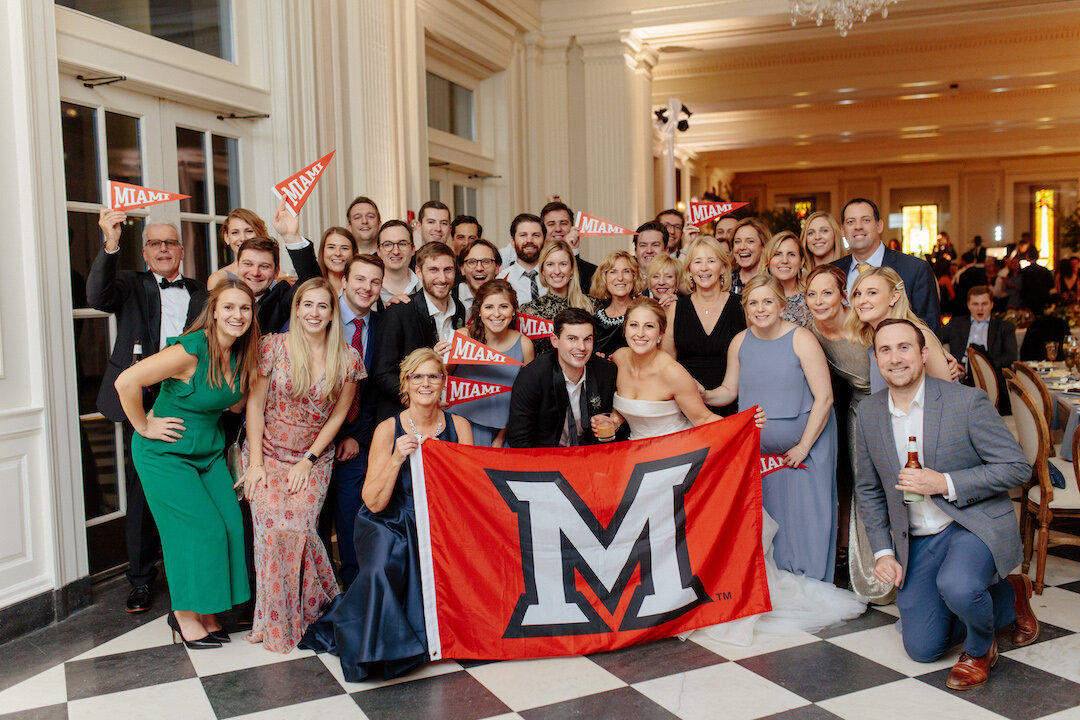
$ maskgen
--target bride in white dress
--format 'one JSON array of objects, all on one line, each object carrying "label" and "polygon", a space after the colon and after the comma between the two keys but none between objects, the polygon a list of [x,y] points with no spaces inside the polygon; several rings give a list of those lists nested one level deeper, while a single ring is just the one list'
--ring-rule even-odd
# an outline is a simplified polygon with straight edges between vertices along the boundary
[{"label": "bride in white dress", "polygon": [[[618,367],[617,386],[611,419],[617,427],[624,422],[629,423],[631,439],[653,437],[677,432],[722,419],[708,410],[692,377],[670,356],[660,350],[660,342],[666,329],[667,315],[655,300],[639,297],[631,303],[625,315],[624,330],[628,346],[613,353],[611,359]],[[682,635],[684,639],[696,633],[702,633],[711,639],[743,646],[752,644],[754,632],[772,634],[812,633],[862,615],[867,602],[855,594],[818,580],[777,569],[772,556],[772,539],[779,527],[764,510],[762,536],[768,585],[773,607],[771,612],[699,629]],[[756,419],[760,428],[766,421],[760,408]],[[594,431],[600,416],[593,416]]]}]

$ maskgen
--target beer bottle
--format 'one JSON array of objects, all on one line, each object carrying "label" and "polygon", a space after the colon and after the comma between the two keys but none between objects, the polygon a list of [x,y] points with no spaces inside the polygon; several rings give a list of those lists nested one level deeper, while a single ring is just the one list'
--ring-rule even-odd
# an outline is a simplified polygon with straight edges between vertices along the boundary
[{"label": "beer bottle", "polygon": [[141,343],[137,342],[133,345],[131,365],[133,365],[137,363],[143,359],[143,351]]},{"label": "beer bottle", "polygon": [[[908,459],[905,468],[912,468],[921,469],[922,467],[918,459],[917,441],[915,436],[909,436],[908,441]],[[925,497],[923,494],[917,493],[910,491],[904,491],[903,496],[903,500],[905,504],[909,504],[924,501]]]}]

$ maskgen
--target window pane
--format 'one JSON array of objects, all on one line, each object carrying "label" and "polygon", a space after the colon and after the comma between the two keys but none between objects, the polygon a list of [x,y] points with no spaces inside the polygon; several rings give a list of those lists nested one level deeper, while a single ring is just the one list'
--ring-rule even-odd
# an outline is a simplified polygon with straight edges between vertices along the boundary
[{"label": "window pane", "polygon": [[440,200],[440,182],[436,180],[429,180],[429,200]]},{"label": "window pane", "polygon": [[185,221],[181,223],[182,237],[182,243],[184,248],[183,273],[185,277],[193,278],[205,283],[209,275],[209,225],[204,223]]},{"label": "window pane", "polygon": [[466,200],[466,209],[465,214],[470,215],[474,217],[478,217],[477,202],[477,189],[472,187],[466,188],[465,198]]},{"label": "window pane", "polygon": [[212,148],[214,181],[215,215],[224,216],[240,205],[239,190],[238,143],[236,139],[212,135]]},{"label": "window pane", "polygon": [[455,135],[470,140],[475,140],[473,124],[473,91],[450,82],[453,114],[451,132]]},{"label": "window pane", "polygon": [[177,159],[179,183],[179,193],[192,196],[180,202],[182,212],[198,213],[203,214],[208,212],[206,173],[206,153],[204,145],[204,132],[177,127]]},{"label": "window pane", "polygon": [[109,179],[142,186],[142,168],[140,146],[139,122],[137,118],[106,111],[106,138]]},{"label": "window pane", "polygon": [[116,443],[115,424],[105,419],[85,420],[80,422],[80,433],[84,494],[85,518],[89,520],[119,510],[120,506],[116,460]]},{"label": "window pane", "polygon": [[426,86],[428,126],[470,140],[475,140],[473,121],[473,91],[428,72],[426,76]]},{"label": "window pane", "polygon": [[233,60],[230,0],[57,0],[58,5],[83,12],[143,33],[227,60]]},{"label": "window pane", "polygon": [[62,102],[62,129],[64,153],[66,192],[66,200],[96,203],[100,202],[98,154],[96,132],[96,114],[93,108]]},{"label": "window pane", "polygon": [[224,240],[223,233],[223,224],[214,223],[214,231],[216,243],[217,265],[219,269],[231,263],[235,258],[231,249]]},{"label": "window pane", "polygon": [[[73,303],[74,307],[87,307],[86,284],[93,261],[102,248],[103,238],[101,231],[97,224],[97,215],[82,212],[68,211],[67,217]],[[144,270],[144,264],[141,251],[143,219],[129,215],[122,228],[119,250],[118,270]]]}]

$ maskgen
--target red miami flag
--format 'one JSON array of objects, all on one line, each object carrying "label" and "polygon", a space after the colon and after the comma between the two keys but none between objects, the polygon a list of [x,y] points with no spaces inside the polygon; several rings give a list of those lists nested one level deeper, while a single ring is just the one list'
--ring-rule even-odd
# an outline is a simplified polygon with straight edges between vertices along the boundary
[{"label": "red miami flag", "polygon": [[[677,633],[771,610],[761,541],[762,503],[759,465],[759,436],[752,409],[723,420],[663,437],[590,446],[509,450],[467,446],[428,439],[411,459],[428,646],[431,659],[503,659],[593,653],[672,636]],[[461,508],[469,508],[468,522],[462,522]]]},{"label": "red miami flag", "polygon": [[689,204],[690,217],[688,219],[691,224],[699,227],[709,222],[732,212],[749,204],[748,203],[714,202],[699,202],[691,201]]},{"label": "red miami flag", "polygon": [[604,220],[579,211],[575,227],[581,237],[590,236],[634,235],[634,232],[616,224]]},{"label": "red miami flag", "polygon": [[283,199],[292,215],[297,216],[300,210],[306,202],[336,150],[332,150],[331,152],[288,178],[274,185],[274,190],[279,199]]},{"label": "red miami flag", "polygon": [[445,405],[448,407],[508,392],[513,389],[509,386],[472,380],[448,375],[445,396]]},{"label": "red miami flag", "polygon": [[178,200],[190,198],[191,196],[153,189],[126,183],[109,180],[109,195],[110,209],[122,211]]},{"label": "red miami flag", "polygon": [[524,313],[519,312],[517,315],[519,332],[531,339],[536,339],[548,337],[554,333],[553,324],[551,320],[544,319]]},{"label": "red miami flag", "polygon": [[450,350],[446,362],[450,364],[463,365],[522,365],[523,363],[493,349],[460,333],[454,333]]}]

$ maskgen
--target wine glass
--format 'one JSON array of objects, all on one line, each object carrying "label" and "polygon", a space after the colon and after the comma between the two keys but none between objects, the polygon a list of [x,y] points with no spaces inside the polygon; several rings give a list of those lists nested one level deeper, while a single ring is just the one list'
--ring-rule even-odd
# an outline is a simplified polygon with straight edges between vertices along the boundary
[{"label": "wine glass", "polygon": [[1048,361],[1052,362],[1056,361],[1059,348],[1059,343],[1055,341],[1045,342],[1046,357]]}]

